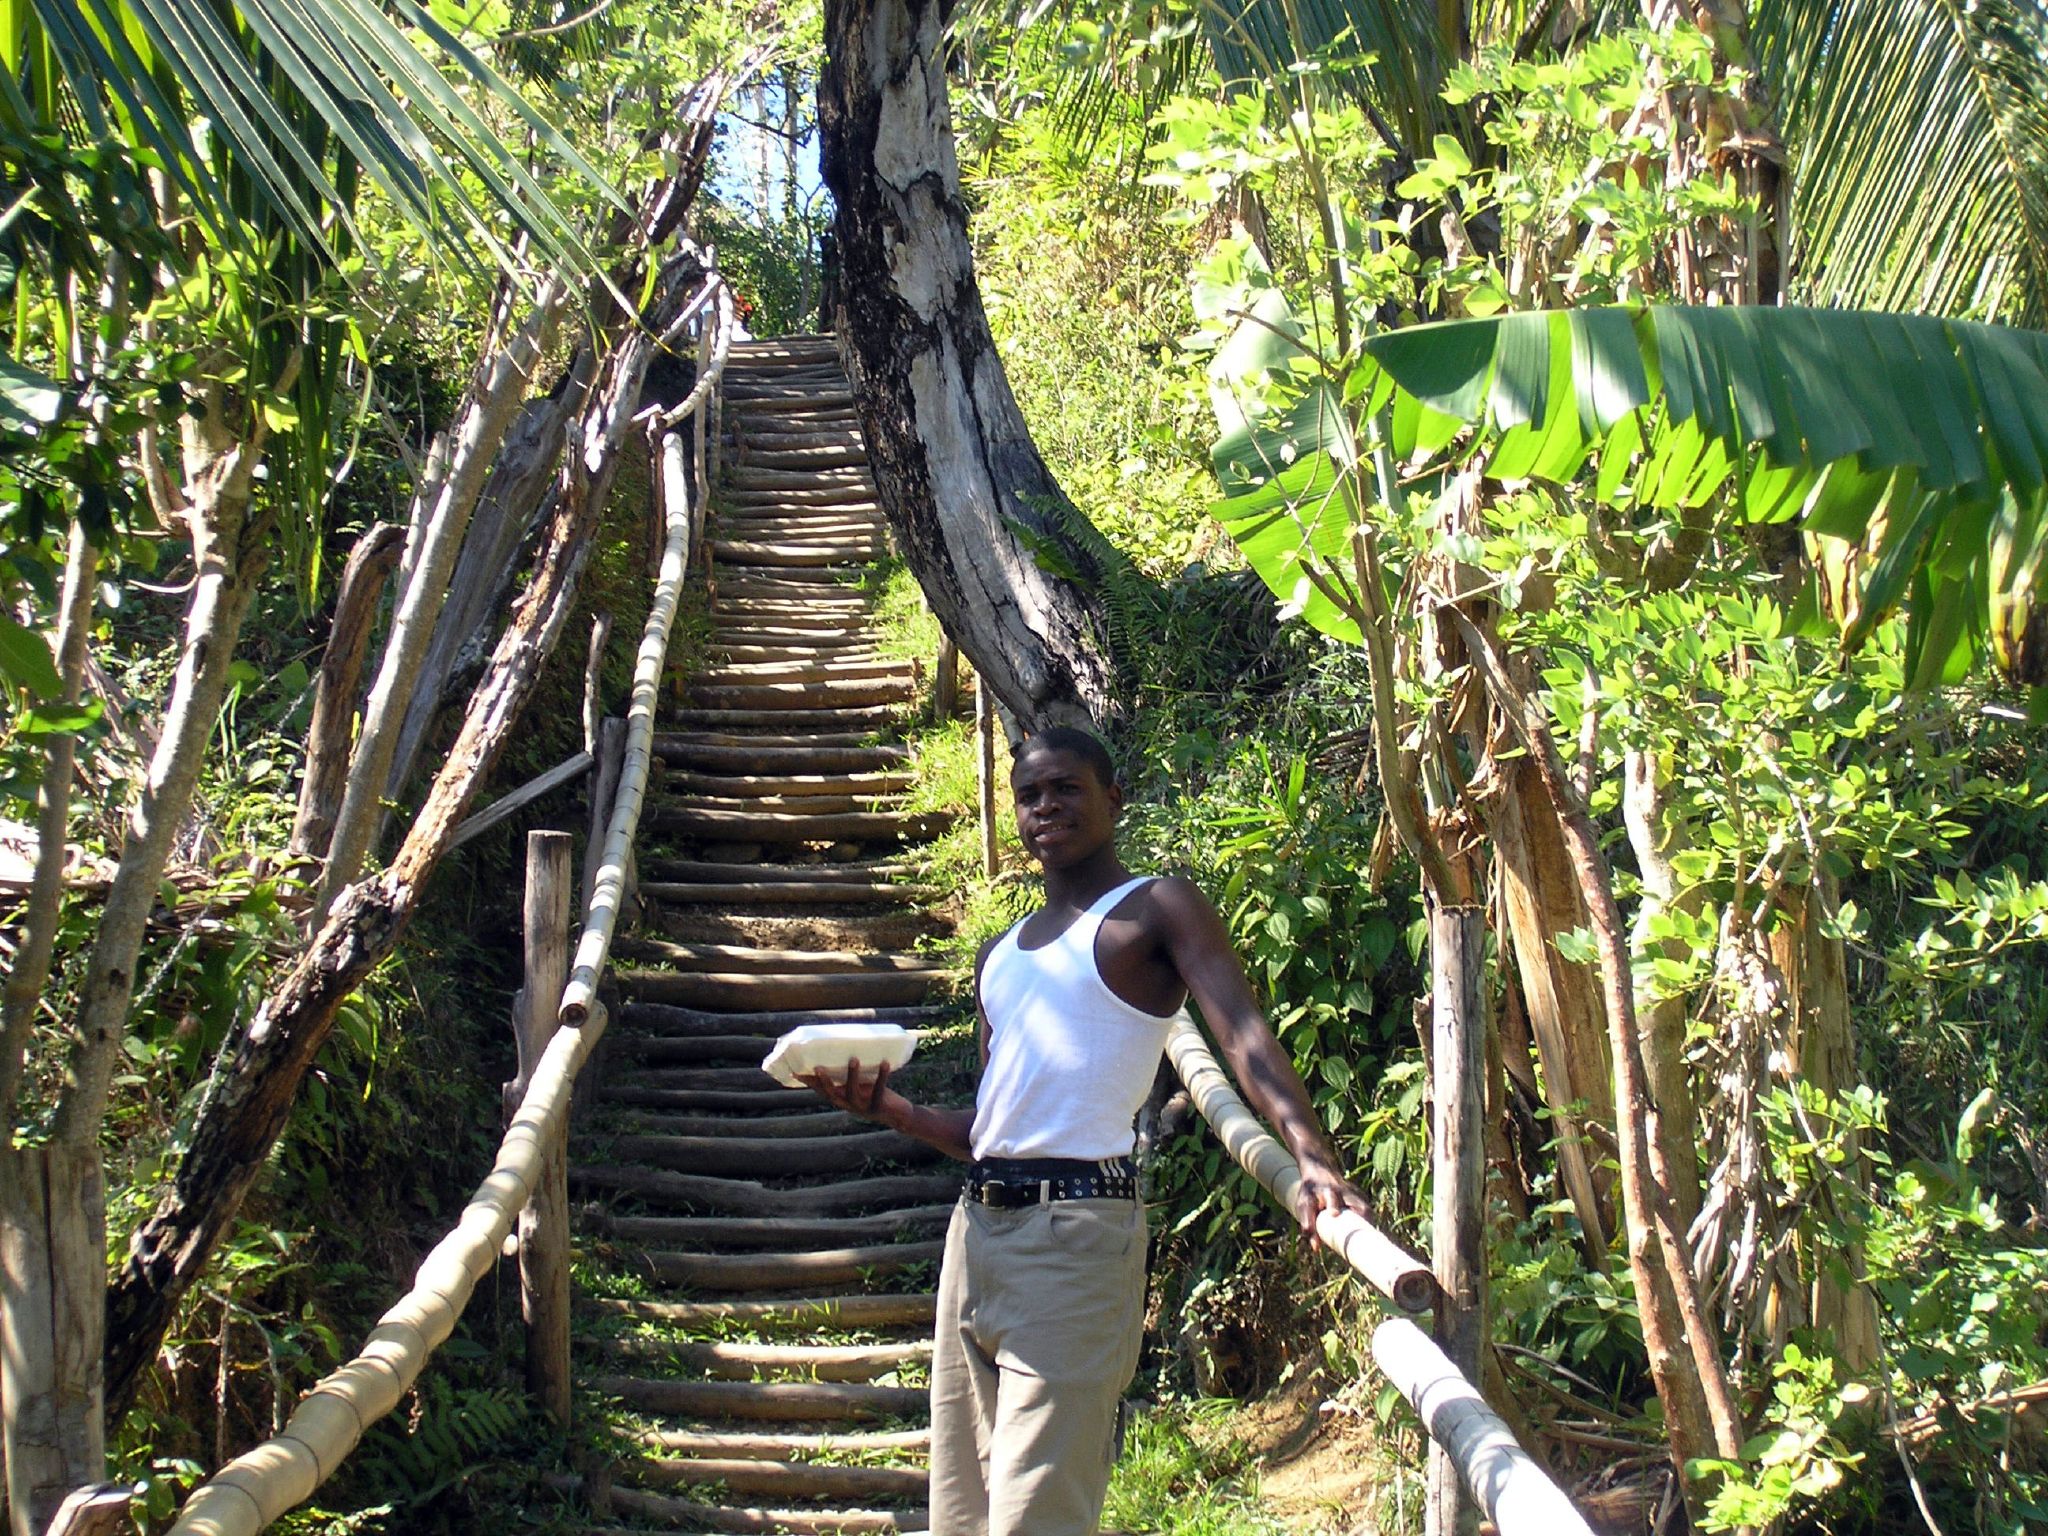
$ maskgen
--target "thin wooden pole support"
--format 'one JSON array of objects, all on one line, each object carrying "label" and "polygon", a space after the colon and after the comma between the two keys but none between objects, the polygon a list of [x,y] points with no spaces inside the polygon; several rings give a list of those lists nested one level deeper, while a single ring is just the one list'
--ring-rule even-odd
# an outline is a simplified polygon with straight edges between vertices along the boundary
[{"label": "thin wooden pole support", "polygon": [[957,647],[951,637],[942,634],[935,662],[933,706],[935,723],[942,723],[953,718],[957,710],[959,691],[959,655]]},{"label": "thin wooden pole support", "polygon": [[[565,1139],[558,1125],[543,1156],[539,1178],[517,1224],[521,1303],[527,1334],[527,1381],[530,1389],[556,1423],[567,1425],[570,1409],[569,1311],[569,1224]],[[536,830],[529,833],[524,908],[524,982],[517,1009],[519,1075],[514,1103],[523,1098],[537,1065],[556,1031],[558,1003],[568,975],[569,922],[575,889],[572,874],[572,838],[565,832]]]},{"label": "thin wooden pole support", "polygon": [[[1479,1382],[1485,1337],[1485,1192],[1484,1093],[1485,1000],[1483,987],[1484,909],[1438,904],[1429,916],[1432,977],[1433,1217],[1432,1267],[1437,1283],[1435,1341],[1467,1381]],[[1474,1536],[1478,1517],[1449,1449],[1436,1437],[1431,1438],[1425,1523],[1429,1536]]]},{"label": "thin wooden pole support", "polygon": [[73,1490],[99,1483],[104,1474],[103,1351],[105,1288],[104,1183],[98,1146],[64,1143],[0,1151],[0,1422],[3,1426],[10,1536],[41,1536]]},{"label": "thin wooden pole support", "polygon": [[983,878],[993,878],[997,871],[997,846],[995,816],[996,793],[994,755],[994,714],[988,687],[977,676],[975,688],[978,778],[978,812]]},{"label": "thin wooden pole support", "polygon": [[626,720],[614,717],[603,721],[599,729],[596,768],[590,799],[590,829],[582,871],[581,899],[582,909],[587,911],[593,897],[624,760],[627,730]]}]

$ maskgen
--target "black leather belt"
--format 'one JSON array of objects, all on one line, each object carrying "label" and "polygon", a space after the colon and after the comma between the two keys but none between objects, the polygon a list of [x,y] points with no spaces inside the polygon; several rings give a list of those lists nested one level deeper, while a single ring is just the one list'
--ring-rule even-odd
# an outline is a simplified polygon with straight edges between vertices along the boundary
[{"label": "black leather belt", "polygon": [[1011,1209],[1058,1200],[1092,1198],[1128,1200],[1137,1198],[1135,1166],[1127,1156],[1102,1160],[1046,1159],[985,1159],[971,1164],[965,1191],[967,1200],[994,1208]]}]

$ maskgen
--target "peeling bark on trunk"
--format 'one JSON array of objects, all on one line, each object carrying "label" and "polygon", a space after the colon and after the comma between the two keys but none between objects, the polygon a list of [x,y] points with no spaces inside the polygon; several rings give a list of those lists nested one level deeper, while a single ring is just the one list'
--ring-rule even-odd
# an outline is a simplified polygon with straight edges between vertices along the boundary
[{"label": "peeling bark on trunk", "polygon": [[293,854],[325,858],[346,776],[363,665],[383,583],[400,559],[404,530],[396,524],[378,523],[365,532],[353,547],[338,586],[327,646],[323,655],[307,737],[305,764],[290,849]]},{"label": "peeling bark on trunk", "polygon": [[138,803],[129,815],[117,872],[104,904],[78,1007],[78,1039],[72,1051],[53,1127],[54,1138],[83,1144],[97,1139],[132,997],[136,957],[176,832],[191,804],[206,747],[225,699],[235,646],[267,558],[268,527],[250,519],[251,500],[265,435],[260,418],[243,433],[231,421],[225,385],[208,389],[201,411],[182,420],[187,485],[182,492],[197,572],[163,727]]},{"label": "peeling bark on trunk", "polygon": [[533,573],[467,709],[464,723],[406,840],[386,871],[342,890],[312,942],[240,1039],[226,1048],[167,1196],[131,1238],[130,1253],[107,1293],[107,1403],[111,1422],[123,1415],[175,1312],[259,1175],[289,1115],[298,1088],[331,1031],[336,1010],[400,938],[469,803],[497,758],[564,626],[654,346],[647,329],[635,329],[612,356],[560,473],[553,511]]},{"label": "peeling bark on trunk", "polygon": [[1081,520],[1030,439],[996,351],[975,282],[950,121],[942,53],[948,9],[940,0],[828,0],[825,21],[828,57],[820,83],[823,176],[836,201],[836,328],[885,514],[937,617],[1007,708],[1029,728],[1119,713],[1096,559],[1070,531]]},{"label": "peeling bark on trunk", "polygon": [[1488,814],[1517,974],[1544,1078],[1544,1098],[1551,1112],[1559,1174],[1579,1218],[1589,1262],[1603,1263],[1612,1223],[1613,1179],[1602,1152],[1581,1129],[1586,1123],[1613,1130],[1612,1058],[1597,980],[1590,967],[1567,960],[1556,948],[1555,936],[1587,927],[1589,920],[1567,850],[1533,764],[1524,755],[1499,762],[1500,793],[1488,800]]},{"label": "peeling bark on trunk", "polygon": [[[1770,935],[1772,955],[1786,987],[1791,1071],[1830,1096],[1847,1091],[1860,1080],[1850,1013],[1844,940],[1825,931],[1840,902],[1834,878],[1817,870],[1812,886],[1780,898],[1793,911]],[[1862,1280],[1864,1268],[1861,1246],[1822,1252],[1805,1243],[1801,1268],[1808,1285],[1808,1312],[1812,1325],[1830,1339],[1833,1353],[1849,1373],[1859,1373],[1877,1363],[1879,1348],[1875,1299]],[[1858,1134],[1849,1140],[1853,1155],[1841,1171],[1844,1177],[1866,1190],[1870,1172]]]}]

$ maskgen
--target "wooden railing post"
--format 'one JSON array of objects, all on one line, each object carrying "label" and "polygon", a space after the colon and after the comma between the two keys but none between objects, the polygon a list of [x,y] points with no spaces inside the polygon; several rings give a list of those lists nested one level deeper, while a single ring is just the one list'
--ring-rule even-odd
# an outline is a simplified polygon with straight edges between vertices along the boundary
[{"label": "wooden railing post", "polygon": [[957,647],[951,637],[942,634],[935,661],[933,705],[935,723],[942,723],[953,718],[957,711],[959,694],[959,657]]},{"label": "wooden railing post", "polygon": [[[527,1335],[527,1377],[529,1388],[556,1423],[567,1425],[570,1407],[569,1332],[569,1232],[565,1137],[558,1131],[543,1159],[540,1175],[517,1224],[521,1307]],[[568,975],[569,924],[575,885],[572,873],[572,837],[566,832],[535,830],[528,833],[524,915],[524,983],[516,1006],[519,1076],[510,1100],[519,1103],[556,1029],[558,1004]]]},{"label": "wooden railing post", "polygon": [[975,687],[978,781],[978,812],[983,878],[993,878],[997,871],[997,848],[995,818],[994,717],[989,691],[984,681],[977,675]]},{"label": "wooden railing post", "polygon": [[98,1146],[57,1143],[44,1146],[0,1150],[0,1418],[3,1422],[10,1536],[43,1536],[68,1495],[104,1477],[103,1362],[105,1259],[103,1177]]},{"label": "wooden railing post", "polygon": [[[1483,987],[1484,912],[1479,908],[1438,905],[1430,916],[1432,969],[1433,1225],[1432,1266],[1437,1283],[1435,1341],[1468,1381],[1478,1382],[1485,1337],[1484,1070],[1485,1002]],[[1434,1436],[1430,1442],[1425,1525],[1429,1536],[1474,1536],[1479,1515],[1448,1449]]]}]

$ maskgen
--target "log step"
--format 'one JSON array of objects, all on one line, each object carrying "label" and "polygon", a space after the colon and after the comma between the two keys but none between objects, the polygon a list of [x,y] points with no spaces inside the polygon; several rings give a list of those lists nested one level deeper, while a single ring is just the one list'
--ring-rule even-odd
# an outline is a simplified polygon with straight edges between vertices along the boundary
[{"label": "log step", "polygon": [[[854,1214],[873,1208],[939,1202],[957,1198],[962,1185],[959,1174],[902,1174],[878,1175],[815,1186],[771,1187],[752,1180],[724,1178],[622,1164],[571,1163],[571,1187],[613,1191],[692,1210],[755,1216],[821,1216]],[[795,1090],[813,1101],[808,1090]]]},{"label": "log step", "polygon": [[909,909],[884,903],[869,904],[854,912],[829,912],[817,910],[763,912],[736,904],[730,909],[716,909],[700,902],[660,903],[646,902],[646,919],[652,930],[666,937],[693,942],[722,942],[790,948],[804,943],[839,949],[914,949],[927,939],[942,936],[951,928],[944,916],[929,907]]},{"label": "log step", "polygon": [[616,1135],[609,1138],[611,1156],[645,1166],[707,1175],[783,1177],[855,1173],[876,1162],[928,1162],[942,1154],[927,1145],[893,1131],[869,1130],[853,1134],[789,1137]]},{"label": "log step", "polygon": [[873,1345],[830,1346],[706,1343],[641,1338],[605,1340],[602,1351],[620,1359],[669,1364],[717,1380],[756,1380],[758,1372],[821,1382],[872,1382],[876,1377],[928,1363],[933,1355],[930,1341]]},{"label": "log step", "polygon": [[[631,1110],[620,1118],[614,1128],[630,1134],[699,1137],[720,1137],[733,1132],[751,1137],[813,1137],[866,1131],[870,1124],[840,1110],[824,1110],[805,1113],[729,1115],[665,1113],[653,1108]],[[753,1042],[758,1050],[763,1042],[758,1039]]]},{"label": "log step", "polygon": [[692,679],[685,687],[685,697],[691,706],[713,709],[754,710],[788,708],[851,707],[910,703],[917,697],[917,687],[909,677],[833,678],[813,681],[706,682]]},{"label": "log step", "polygon": [[920,1416],[927,1402],[923,1390],[836,1383],[756,1383],[667,1381],[620,1375],[594,1377],[589,1386],[602,1396],[615,1398],[640,1411],[708,1418],[763,1419],[781,1421],[867,1420]]},{"label": "log step", "polygon": [[899,810],[905,798],[902,793],[856,794],[817,794],[786,797],[743,797],[704,792],[692,792],[674,795],[664,794],[648,808],[678,808],[703,812],[752,813],[780,813],[799,817]]},{"label": "log step", "polygon": [[811,1434],[760,1432],[727,1432],[657,1429],[646,1429],[632,1436],[633,1442],[650,1450],[678,1455],[773,1460],[807,1460],[835,1456],[925,1452],[931,1446],[929,1429],[894,1431]]},{"label": "log step", "polygon": [[866,797],[903,794],[914,785],[914,776],[906,773],[784,774],[779,775],[713,774],[685,772],[668,774],[662,782],[665,790],[687,793],[700,793],[722,798],[808,798],[841,796]]},{"label": "log step", "polygon": [[887,811],[810,814],[787,811],[719,810],[651,806],[643,823],[658,831],[713,841],[740,843],[773,843],[842,840],[860,841],[927,840],[940,836],[959,819],[952,811],[913,812]]},{"label": "log step", "polygon": [[816,544],[768,544],[709,541],[713,560],[730,565],[809,568],[814,567],[834,567],[869,563],[886,557],[890,550],[884,541],[866,541],[820,542]]},{"label": "log step", "polygon": [[617,941],[614,950],[632,953],[641,958],[657,958],[679,971],[762,974],[807,975],[950,973],[949,963],[916,953],[764,949],[752,946],[706,943],[685,943],[634,936]]},{"label": "log step", "polygon": [[951,973],[940,971],[898,973],[778,974],[647,971],[634,970],[618,972],[620,991],[636,999],[711,1008],[827,1008],[839,1005],[887,1006],[922,1002],[948,983]]},{"label": "log step", "polygon": [[697,1110],[757,1114],[802,1107],[803,1103],[816,1104],[816,1096],[806,1089],[785,1090],[779,1086],[766,1090],[668,1088],[619,1085],[599,1089],[600,1097],[608,1102],[676,1110]]},{"label": "log step", "polygon": [[[932,888],[889,883],[773,881],[695,882],[668,884],[651,882],[640,885],[641,896],[676,905],[736,906],[835,905],[848,904],[905,906],[932,899],[941,894]],[[757,871],[761,866],[729,866]]]},{"label": "log step", "polygon": [[[823,660],[793,658],[768,661],[725,661],[693,674],[692,681],[717,686],[738,684],[827,682],[840,680],[907,679],[916,671],[908,662],[893,658],[846,660],[835,657]],[[908,776],[902,776],[904,788],[910,783]]]},{"label": "log step", "polygon": [[803,745],[772,745],[766,737],[743,746],[722,744],[699,737],[656,734],[653,744],[654,754],[665,762],[709,771],[799,775],[883,772],[909,761],[909,748],[898,745],[812,745],[804,738],[794,738]]},{"label": "log step", "polygon": [[940,1240],[794,1252],[727,1255],[648,1250],[626,1261],[630,1267],[662,1283],[696,1290],[749,1291],[868,1282],[939,1261],[944,1245]]},{"label": "log step", "polygon": [[732,1013],[708,1011],[645,1003],[626,1003],[619,1014],[622,1025],[642,1031],[684,1034],[720,1034],[754,1032],[769,1037],[806,1024],[860,1023],[892,1023],[914,1028],[937,1023],[958,1015],[956,1010],[938,1006]]},{"label": "log step", "polygon": [[[611,1492],[611,1502],[617,1514],[660,1520],[673,1527],[746,1536],[887,1536],[924,1530],[929,1521],[926,1511],[809,1511],[708,1506],[615,1485]],[[611,1536],[611,1532],[587,1531],[582,1536]],[[645,1532],[619,1532],[617,1536],[645,1536]]]},{"label": "log step", "polygon": [[601,1218],[602,1229],[620,1242],[754,1249],[800,1244],[846,1246],[864,1239],[887,1239],[902,1231],[926,1228],[946,1222],[953,1208],[950,1204],[934,1203],[863,1216],[836,1218],[758,1217],[670,1217],[616,1216]]},{"label": "log step", "polygon": [[750,727],[783,729],[791,726],[812,725],[822,730],[874,734],[890,728],[902,713],[898,706],[851,706],[842,708],[759,710],[687,707],[670,712],[678,724],[722,731],[735,731]]},{"label": "log step", "polygon": [[934,1293],[889,1293],[885,1294],[736,1300],[681,1301],[634,1298],[579,1298],[578,1306],[585,1311],[688,1329],[702,1328],[725,1322],[744,1322],[772,1326],[870,1329],[897,1326],[929,1327],[935,1316]]},{"label": "log step", "polygon": [[811,732],[787,734],[757,733],[724,733],[708,730],[658,734],[654,739],[656,754],[661,755],[676,747],[739,750],[753,752],[770,750],[826,753],[854,748],[862,752],[892,754],[891,761],[909,761],[910,749],[900,744],[875,742],[870,733],[851,731],[828,733]]},{"label": "log step", "polygon": [[928,1474],[922,1469],[871,1467],[745,1459],[677,1458],[645,1458],[621,1464],[618,1470],[642,1486],[722,1485],[729,1494],[776,1496],[789,1499],[853,1499],[881,1501],[924,1501],[928,1492]]}]

